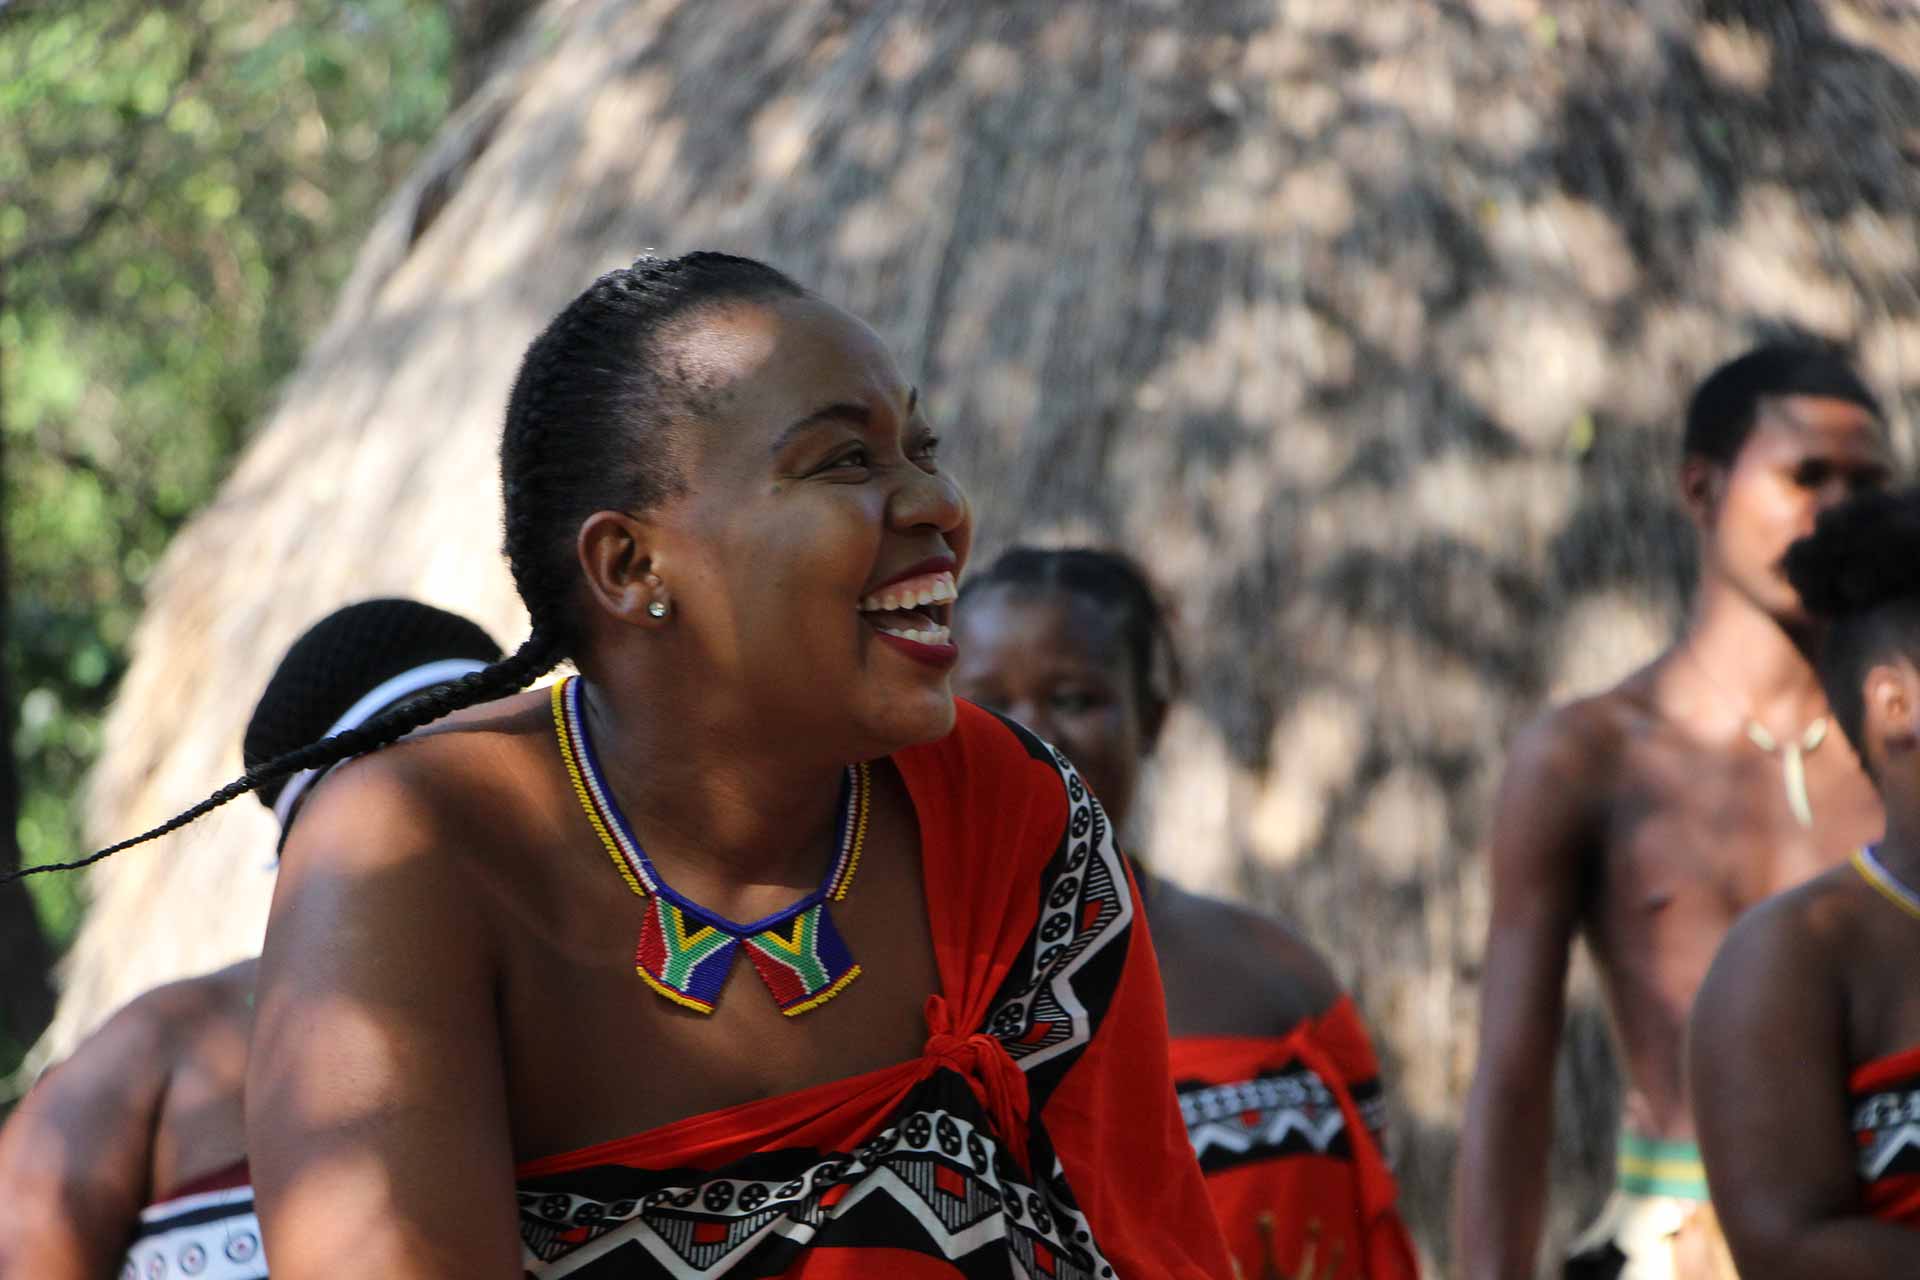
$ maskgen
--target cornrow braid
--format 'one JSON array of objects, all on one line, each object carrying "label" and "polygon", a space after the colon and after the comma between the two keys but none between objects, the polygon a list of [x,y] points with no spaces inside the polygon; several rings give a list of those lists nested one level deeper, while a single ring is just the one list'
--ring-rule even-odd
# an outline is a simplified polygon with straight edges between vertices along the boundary
[{"label": "cornrow braid", "polygon": [[582,576],[573,545],[581,522],[598,510],[643,512],[687,488],[674,444],[688,421],[703,417],[706,392],[679,362],[662,359],[666,327],[712,305],[804,296],[805,291],[782,272],[752,259],[698,251],[673,260],[645,256],[626,268],[605,274],[569,304],[529,346],[510,395],[500,446],[506,558],[533,624],[530,638],[510,657],[376,717],[365,725],[281,755],[254,768],[165,824],[72,862],[38,866],[7,877],[85,867],[111,854],[170,833],[241,795],[303,770],[322,768],[381,748],[455,710],[516,692],[575,652],[582,629],[571,611]]}]

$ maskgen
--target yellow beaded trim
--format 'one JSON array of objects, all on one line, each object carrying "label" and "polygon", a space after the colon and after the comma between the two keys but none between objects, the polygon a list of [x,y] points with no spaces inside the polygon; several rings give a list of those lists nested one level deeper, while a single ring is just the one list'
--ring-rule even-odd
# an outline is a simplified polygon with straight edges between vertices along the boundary
[{"label": "yellow beaded trim", "polygon": [[784,1016],[792,1017],[818,1007],[836,996],[862,973],[861,966],[856,962],[836,983],[818,995],[807,1001],[782,1010]]},{"label": "yellow beaded trim", "polygon": [[710,1015],[713,1011],[713,1007],[694,1000],[663,984],[657,980],[642,966],[636,965],[635,971],[649,987],[659,994],[676,1003],[704,1015]]},{"label": "yellow beaded trim", "polygon": [[1882,877],[1886,874],[1868,860],[1864,850],[1858,850],[1852,857],[1852,865],[1873,889],[1903,912],[1920,920],[1920,909],[1895,887],[1886,883]]},{"label": "yellow beaded trim", "polygon": [[[857,764],[857,796],[854,832],[847,864],[829,896],[830,900],[838,901],[844,899],[858,869],[868,826],[871,791],[870,767],[865,761]],[[824,995],[818,999],[824,1000],[828,996]]]},{"label": "yellow beaded trim", "polygon": [[570,739],[563,700],[566,686],[578,676],[570,676],[552,684],[551,703],[556,732],[564,764],[576,795],[589,821],[628,887],[636,894],[643,897],[649,896],[628,865],[611,833],[605,827],[592,800]]}]

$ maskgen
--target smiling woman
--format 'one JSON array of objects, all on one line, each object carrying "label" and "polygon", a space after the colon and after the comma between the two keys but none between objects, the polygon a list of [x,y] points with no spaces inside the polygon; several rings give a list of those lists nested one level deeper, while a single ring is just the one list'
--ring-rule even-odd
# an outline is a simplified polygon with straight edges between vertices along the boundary
[{"label": "smiling woman", "polygon": [[[1136,936],[1137,896],[1104,814],[1070,764],[1023,731],[951,697],[949,613],[971,538],[969,505],[945,473],[919,400],[871,329],[766,265],[698,253],[610,273],[572,303],[529,350],[509,405],[502,447],[508,557],[534,629],[518,653],[400,712],[262,767],[209,800],[411,737],[330,774],[286,848],[265,949],[247,1097],[258,1201],[274,1276],[499,1277],[546,1275],[1224,1276],[1229,1269],[1171,1098],[1163,1001],[1153,951]],[[580,671],[545,693],[515,693],[564,656]],[[743,953],[762,980],[729,982]]]}]

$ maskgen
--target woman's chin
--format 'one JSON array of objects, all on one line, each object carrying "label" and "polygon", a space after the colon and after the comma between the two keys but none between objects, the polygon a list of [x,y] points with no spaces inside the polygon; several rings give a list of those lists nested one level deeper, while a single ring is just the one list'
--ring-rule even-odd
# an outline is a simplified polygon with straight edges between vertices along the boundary
[{"label": "woman's chin", "polygon": [[887,752],[939,740],[952,731],[956,717],[955,701],[946,681],[941,679],[937,687],[920,687],[883,700],[881,705],[868,708],[862,717],[872,737],[884,743]]}]

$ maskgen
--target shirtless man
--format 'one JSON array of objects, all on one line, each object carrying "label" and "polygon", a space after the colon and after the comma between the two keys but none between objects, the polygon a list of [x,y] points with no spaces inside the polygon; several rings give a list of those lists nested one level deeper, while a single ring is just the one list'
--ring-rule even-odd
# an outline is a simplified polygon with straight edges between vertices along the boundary
[{"label": "shirtless man", "polygon": [[1722,937],[1743,909],[1838,863],[1881,831],[1881,805],[1840,733],[1830,730],[1826,703],[1802,647],[1807,618],[1780,565],[1787,546],[1811,531],[1817,514],[1855,492],[1885,486],[1892,469],[1876,401],[1839,357],[1818,348],[1764,346],[1720,368],[1699,387],[1689,408],[1680,471],[1681,498],[1698,531],[1702,570],[1688,628],[1675,646],[1610,690],[1551,710],[1524,730],[1512,747],[1492,835],[1493,909],[1486,949],[1478,1072],[1469,1098],[1456,1177],[1456,1251],[1468,1280],[1522,1280],[1533,1275],[1546,1198],[1554,1065],[1562,1025],[1567,968],[1576,931],[1585,936],[1601,974],[1627,1079],[1615,1194],[1568,1261],[1566,1275],[1640,1278],[1730,1275],[1707,1201],[1682,1075],[1688,1008]]}]

